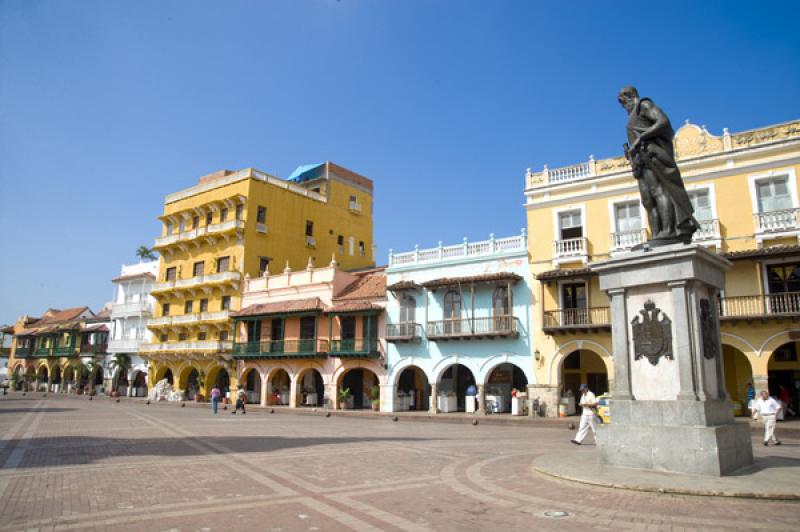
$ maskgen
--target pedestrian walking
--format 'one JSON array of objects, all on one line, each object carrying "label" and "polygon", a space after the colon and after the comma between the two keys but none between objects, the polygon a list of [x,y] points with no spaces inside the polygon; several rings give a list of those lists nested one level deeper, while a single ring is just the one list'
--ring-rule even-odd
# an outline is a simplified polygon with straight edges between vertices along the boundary
[{"label": "pedestrian walking", "polygon": [[762,390],[759,397],[755,402],[753,408],[753,420],[760,416],[764,423],[765,429],[763,446],[768,446],[770,440],[773,440],[775,445],[780,445],[781,443],[774,434],[777,416],[782,407],[780,403],[769,395],[766,390]]},{"label": "pedestrian walking", "polygon": [[582,411],[579,429],[574,439],[570,440],[572,444],[581,445],[590,429],[594,436],[596,433],[596,419],[597,400],[595,396],[591,391],[586,384],[581,384],[579,390],[581,393],[579,404],[582,408]]},{"label": "pedestrian walking", "polygon": [[246,413],[245,407],[247,399],[246,398],[246,392],[241,386],[238,390],[237,395],[235,406],[235,410],[231,414],[235,414],[241,409],[243,415],[247,414]]},{"label": "pedestrian walking", "polygon": [[221,396],[221,391],[218,385],[216,383],[211,391],[211,398],[212,410],[213,414],[217,414],[219,401]]}]

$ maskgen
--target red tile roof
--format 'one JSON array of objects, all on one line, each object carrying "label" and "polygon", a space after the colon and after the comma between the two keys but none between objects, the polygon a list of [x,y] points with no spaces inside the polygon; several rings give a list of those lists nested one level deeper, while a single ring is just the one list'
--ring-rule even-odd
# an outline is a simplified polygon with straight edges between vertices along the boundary
[{"label": "red tile roof", "polygon": [[410,290],[415,290],[421,288],[421,285],[413,281],[409,281],[400,281],[387,286],[387,290],[393,291]]},{"label": "red tile roof", "polygon": [[386,300],[386,275],[382,269],[381,271],[362,272],[358,274],[358,279],[346,287],[338,294],[333,297],[334,302],[360,300]]},{"label": "red tile roof", "polygon": [[375,311],[383,311],[383,307],[373,304],[368,301],[353,301],[349,302],[344,302],[335,304],[326,311],[328,313],[345,313],[352,312]]}]

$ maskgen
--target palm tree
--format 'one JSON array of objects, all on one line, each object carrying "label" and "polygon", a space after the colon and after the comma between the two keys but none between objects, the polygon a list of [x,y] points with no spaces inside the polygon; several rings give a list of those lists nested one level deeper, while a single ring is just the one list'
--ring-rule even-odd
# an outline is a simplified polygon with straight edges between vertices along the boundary
[{"label": "palm tree", "polygon": [[136,254],[140,261],[141,262],[145,260],[156,260],[157,256],[154,253],[153,249],[149,248],[143,245],[137,248]]},{"label": "palm tree", "polygon": [[117,353],[109,362],[109,368],[116,373],[116,376],[113,388],[116,388],[121,374],[127,374],[131,367],[131,362],[128,355],[121,353]]}]

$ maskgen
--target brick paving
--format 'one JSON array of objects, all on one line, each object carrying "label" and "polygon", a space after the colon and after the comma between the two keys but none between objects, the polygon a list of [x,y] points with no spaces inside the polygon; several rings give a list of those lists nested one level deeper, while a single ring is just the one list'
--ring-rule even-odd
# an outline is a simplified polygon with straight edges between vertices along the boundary
[{"label": "brick paving", "polygon": [[[679,496],[608,489],[570,483],[539,475],[529,465],[541,453],[594,453],[592,446],[577,448],[568,443],[573,432],[557,425],[512,425],[424,422],[373,417],[276,414],[256,410],[245,416],[223,412],[213,417],[208,410],[126,400],[117,403],[107,399],[11,394],[0,398],[0,530],[139,530],[174,531],[257,530],[273,531],[372,530],[791,530],[800,522],[800,503]],[[758,456],[783,456],[800,461],[800,439],[787,437],[782,447],[753,446]],[[568,517],[546,518],[546,511],[567,511]]]}]

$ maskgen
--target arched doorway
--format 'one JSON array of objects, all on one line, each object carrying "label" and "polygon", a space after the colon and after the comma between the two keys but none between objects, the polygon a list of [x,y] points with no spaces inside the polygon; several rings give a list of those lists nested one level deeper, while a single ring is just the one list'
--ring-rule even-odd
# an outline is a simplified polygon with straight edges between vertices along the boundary
[{"label": "arched doorway", "polygon": [[216,385],[220,390],[224,399],[235,400],[234,394],[230,387],[230,377],[228,371],[223,367],[218,366],[210,370],[207,378],[206,385],[211,388]]},{"label": "arched doorway", "polygon": [[324,385],[322,377],[319,371],[310,367],[299,374],[297,382],[298,406],[323,406],[325,401],[324,392]]},{"label": "arched doorway", "polygon": [[94,391],[98,393],[102,392],[104,383],[103,378],[104,377],[103,368],[99,365],[94,371],[93,378],[92,382]]},{"label": "arched doorway", "polygon": [[56,392],[60,392],[62,385],[62,371],[60,367],[56,366],[53,371],[52,380],[51,379],[52,387],[52,391]]},{"label": "arched doorway", "polygon": [[441,375],[437,388],[439,397],[436,398],[437,402],[437,407],[441,412],[461,411],[465,411],[466,407],[466,395],[467,389],[471,386],[477,388],[475,379],[471,370],[462,364],[455,364],[448,367]]},{"label": "arched doorway", "polygon": [[373,397],[379,399],[378,379],[374,372],[368,369],[360,368],[353,368],[345,371],[340,380],[339,391],[345,390],[349,390],[349,398],[346,405],[341,405],[346,408],[359,409],[371,409]]},{"label": "arched doorway", "polygon": [[747,393],[748,385],[753,382],[753,376],[752,367],[746,355],[736,348],[729,345],[723,345],[722,348],[726,391],[730,395],[731,399],[734,403],[734,411],[739,415],[748,415],[747,409],[748,404]]},{"label": "arched doorway", "polygon": [[147,381],[146,374],[142,371],[136,371],[134,374],[133,384],[133,388],[131,391],[131,396],[136,397],[143,397],[147,396]]},{"label": "arched doorway", "polygon": [[581,414],[577,406],[579,400],[579,390],[580,384],[587,384],[590,390],[597,396],[608,393],[608,377],[606,365],[600,356],[591,351],[583,349],[574,351],[565,357],[562,363],[561,374],[561,390],[562,396],[572,397],[574,401],[568,409],[568,414]]},{"label": "arched doorway", "polygon": [[72,365],[67,365],[63,371],[63,376],[64,386],[62,386],[62,390],[66,390],[68,392],[72,392],[76,388],[78,384],[76,381],[76,371]]},{"label": "arched doorway", "polygon": [[17,377],[15,384],[15,390],[20,391],[23,389],[25,373],[24,372],[24,367],[20,365],[16,367],[15,373]]},{"label": "arched doorway", "polygon": [[257,369],[252,368],[247,370],[243,376],[244,385],[248,404],[252,404],[259,405],[261,402],[261,376]]},{"label": "arched doorway", "polygon": [[773,351],[768,362],[768,383],[770,395],[777,398],[787,405],[784,413],[786,417],[797,417],[800,412],[800,361],[798,357],[798,342],[789,342],[782,345]]},{"label": "arched doorway", "polygon": [[117,370],[115,390],[119,396],[127,396],[128,394],[129,382],[127,372],[123,369]]},{"label": "arched doorway", "polygon": [[172,386],[174,386],[174,377],[172,372],[169,367],[163,367],[157,371],[156,376],[155,383],[161,382],[162,380],[166,380]]},{"label": "arched doorway", "polygon": [[268,404],[277,406],[284,405],[289,405],[291,381],[288,372],[280,368],[273,371],[268,379],[267,390],[268,395],[267,400]]},{"label": "arched doorway", "polygon": [[429,408],[430,388],[427,376],[418,366],[408,366],[400,373],[395,387],[396,391],[395,405],[394,409],[397,411],[406,411],[410,410],[427,411]]},{"label": "arched doorway", "polygon": [[44,365],[39,368],[38,372],[37,383],[37,391],[44,387],[46,389],[48,381],[49,375],[49,371],[46,365]]},{"label": "arched doorway", "polygon": [[488,375],[484,390],[485,410],[495,413],[507,413],[511,412],[511,407],[512,391],[515,390],[523,392],[527,391],[528,380],[522,369],[515,365],[510,363],[503,363],[495,367]]},{"label": "arched doorway", "polygon": [[197,369],[191,367],[186,378],[186,396],[188,400],[195,400],[200,392],[199,377],[199,373]]}]

